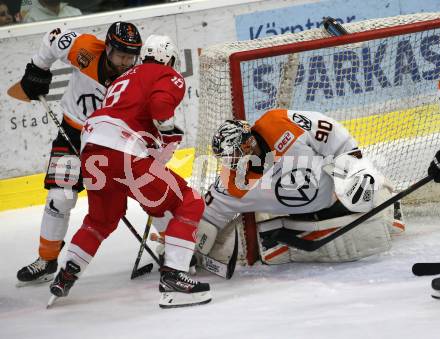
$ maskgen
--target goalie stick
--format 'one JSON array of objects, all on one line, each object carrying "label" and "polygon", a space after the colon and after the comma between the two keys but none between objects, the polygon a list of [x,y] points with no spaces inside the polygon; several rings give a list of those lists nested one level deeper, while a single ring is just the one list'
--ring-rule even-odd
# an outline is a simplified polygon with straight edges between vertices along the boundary
[{"label": "goalie stick", "polygon": [[412,266],[412,270],[413,274],[417,276],[436,275],[440,274],[440,262],[432,262],[430,263],[416,263]]},{"label": "goalie stick", "polygon": [[[39,100],[42,104],[50,117],[57,127],[63,137],[68,143],[77,157],[81,156],[78,151],[67,134],[64,129],[61,125],[58,119],[50,107],[44,96],[40,95]],[[19,100],[28,102],[30,101],[24,92],[19,82],[9,88],[7,92],[10,96],[14,98]],[[136,230],[133,226],[125,216],[123,216],[122,220],[127,227],[142,245],[142,239]],[[143,244],[146,250],[155,261],[159,265],[161,265],[157,257],[147,245]]]},{"label": "goalie stick", "polygon": [[415,183],[406,189],[377,206],[370,211],[364,214],[352,222],[340,228],[336,231],[328,236],[319,240],[307,240],[295,235],[294,235],[288,239],[283,239],[285,244],[308,252],[311,252],[316,250],[361,224],[365,221],[383,210],[414,191],[431,181],[433,178],[429,175]]}]

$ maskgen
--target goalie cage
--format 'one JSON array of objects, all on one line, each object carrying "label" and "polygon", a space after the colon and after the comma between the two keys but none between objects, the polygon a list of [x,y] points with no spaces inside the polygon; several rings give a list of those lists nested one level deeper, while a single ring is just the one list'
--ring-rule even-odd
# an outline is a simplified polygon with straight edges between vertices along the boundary
[{"label": "goalie cage", "polygon": [[[203,50],[200,59],[200,83],[199,114],[194,165],[191,183],[202,195],[214,180],[219,169],[219,163],[212,155],[210,147],[212,135],[221,122],[231,118],[246,119],[252,123],[268,109],[279,107],[302,110],[313,110],[322,112],[343,123],[355,137],[363,151],[394,184],[396,190],[404,189],[425,175],[428,165],[439,146],[440,117],[439,110],[438,80],[440,76],[440,13],[420,13],[344,24],[349,35],[332,37],[322,28],[248,41],[240,41],[213,46]],[[244,214],[243,227],[238,227],[241,238],[240,258],[252,265],[258,258],[256,238],[255,214]]]}]

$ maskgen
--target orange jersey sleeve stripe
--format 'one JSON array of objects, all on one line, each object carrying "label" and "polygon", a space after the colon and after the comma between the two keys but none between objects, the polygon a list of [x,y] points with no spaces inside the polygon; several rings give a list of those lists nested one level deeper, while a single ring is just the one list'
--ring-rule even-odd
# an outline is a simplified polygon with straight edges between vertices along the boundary
[{"label": "orange jersey sleeve stripe", "polygon": [[[241,189],[237,187],[236,182],[236,171],[228,169],[224,167],[221,171],[220,175],[220,179],[222,183],[227,189],[230,195],[240,199],[242,197],[250,190],[246,189]],[[246,175],[245,183],[248,187],[252,187],[255,182],[260,179],[262,175],[251,171],[248,171]]]},{"label": "orange jersey sleeve stripe", "polygon": [[99,59],[101,55],[105,50],[105,43],[97,38],[93,35],[87,34],[83,34],[77,38],[74,42],[72,47],[69,52],[68,58],[72,65],[78,68],[80,71],[96,81],[100,82],[99,81],[98,76],[98,67]]},{"label": "orange jersey sleeve stripe", "polygon": [[63,115],[64,119],[68,125],[69,125],[79,131],[82,131],[83,125],[80,124],[76,122],[65,114]]}]

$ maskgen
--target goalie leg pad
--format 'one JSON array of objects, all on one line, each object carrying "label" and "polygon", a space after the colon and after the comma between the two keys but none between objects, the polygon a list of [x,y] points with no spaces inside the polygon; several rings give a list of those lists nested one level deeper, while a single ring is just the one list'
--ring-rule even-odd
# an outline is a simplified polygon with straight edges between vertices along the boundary
[{"label": "goalie leg pad", "polygon": [[205,255],[209,254],[209,253],[214,245],[218,232],[217,227],[204,219],[201,220],[198,226],[197,237],[196,249],[201,253]]},{"label": "goalie leg pad", "polygon": [[[353,214],[346,216],[319,221],[309,221],[295,220],[285,217],[280,217],[267,220],[258,223],[260,252],[263,262],[270,264],[276,264],[288,262],[341,262],[357,260],[374,254],[383,252],[387,250],[391,247],[389,230],[388,228],[392,221],[392,207],[391,207],[371,218],[362,224],[317,250],[313,252],[308,252],[290,247],[288,249],[288,259],[282,248],[284,245],[275,243],[271,248],[265,240],[265,233],[282,232],[284,236],[288,236],[288,232],[304,233],[304,237],[311,240],[320,238],[328,235],[340,227],[348,224],[362,215],[360,214]],[[277,239],[276,234],[272,238]]]},{"label": "goalie leg pad", "polygon": [[[238,230],[244,231],[239,225],[242,223],[242,217],[240,215],[229,223],[222,229],[218,233],[214,244],[209,254],[210,257],[222,263],[228,263],[233,253],[235,237],[235,228],[239,226]],[[244,242],[240,243],[240,240],[238,248],[239,253],[243,254],[243,250],[246,245]],[[241,240],[245,239],[244,234],[241,234],[239,238]]]},{"label": "goalie leg pad", "polygon": [[[382,212],[375,217],[370,218],[362,224],[325,245],[314,252],[307,252],[291,247],[289,248],[290,256],[290,260],[296,262],[339,262],[354,261],[375,254],[389,250],[391,246],[390,234],[388,228],[390,221]],[[316,236],[326,236],[325,231],[318,231]],[[360,214],[355,214],[351,216],[352,221],[360,217]],[[325,221],[335,225],[331,218]],[[313,236],[314,232],[310,232],[307,237]]]},{"label": "goalie leg pad", "polygon": [[273,231],[261,232],[259,231],[257,236],[260,254],[261,260],[264,263],[270,265],[282,264],[290,262],[289,251],[289,247],[274,240],[273,241],[273,237],[279,230],[271,230]]},{"label": "goalie leg pad", "polygon": [[261,261],[266,264],[271,265],[282,264],[290,262],[289,254],[289,250],[288,246],[283,244],[279,243],[274,239],[279,231],[284,227],[284,217],[276,217],[258,222],[257,223],[257,238]]}]

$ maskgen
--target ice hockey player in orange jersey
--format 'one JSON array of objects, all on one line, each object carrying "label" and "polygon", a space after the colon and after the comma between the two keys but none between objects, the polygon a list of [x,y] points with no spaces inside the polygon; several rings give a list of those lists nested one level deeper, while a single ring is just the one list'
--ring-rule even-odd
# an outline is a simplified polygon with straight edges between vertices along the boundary
[{"label": "ice hockey player in orange jersey", "polygon": [[[72,31],[63,31],[57,28],[47,33],[44,37],[38,52],[33,56],[31,62],[27,64],[25,73],[21,81],[21,87],[30,100],[38,100],[38,96],[48,94],[52,76],[50,68],[55,61],[59,60],[73,68],[70,80],[61,101],[63,112],[62,126],[78,151],[80,147],[80,135],[83,123],[101,104],[108,87],[113,80],[133,66],[137,61],[142,45],[141,35],[133,24],[124,22],[114,22],[107,31],[105,42],[90,34],[82,34]],[[59,132],[52,145],[49,163],[44,183],[48,193],[41,225],[39,251],[37,260],[19,270],[17,276],[20,285],[50,281],[57,269],[57,260],[68,227],[70,212],[76,204],[78,192],[84,190],[80,168],[80,162],[66,140]]]}]

